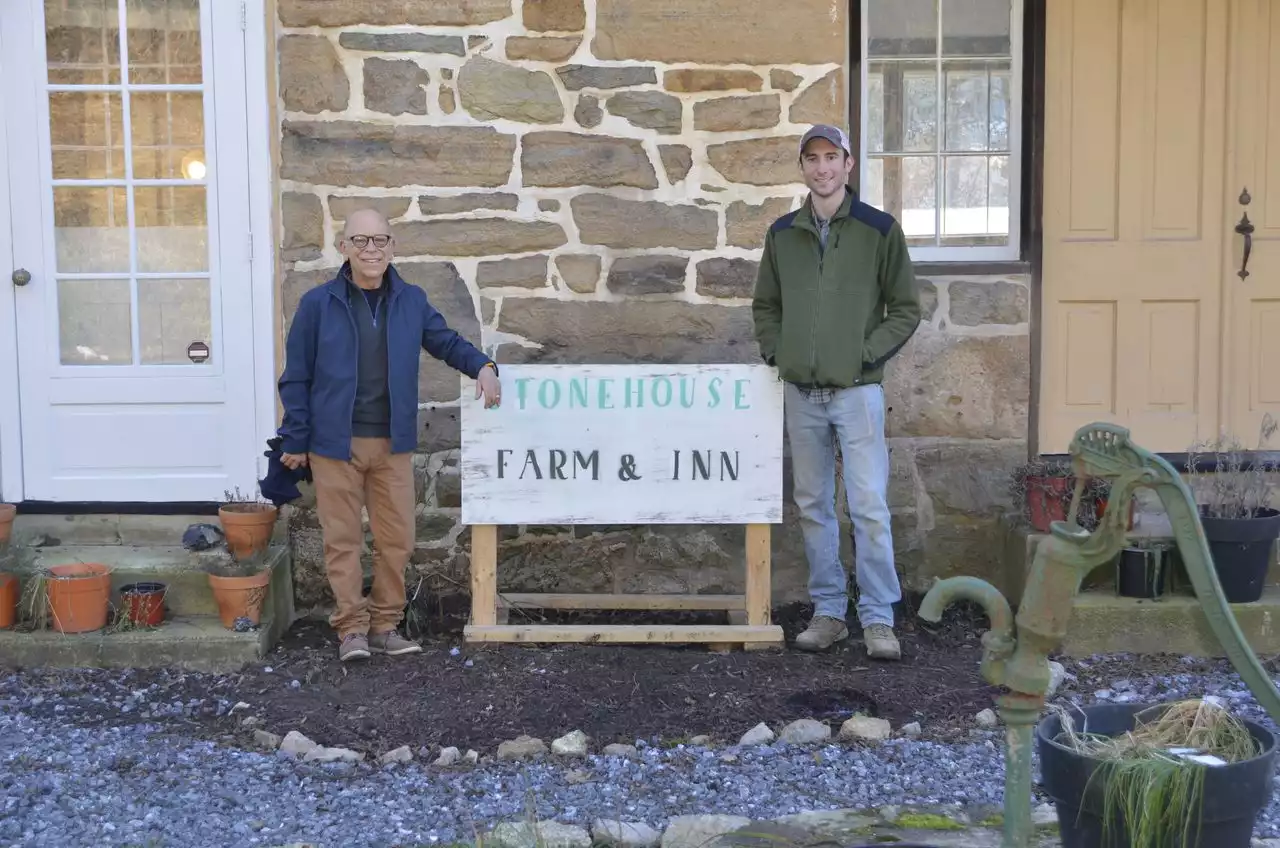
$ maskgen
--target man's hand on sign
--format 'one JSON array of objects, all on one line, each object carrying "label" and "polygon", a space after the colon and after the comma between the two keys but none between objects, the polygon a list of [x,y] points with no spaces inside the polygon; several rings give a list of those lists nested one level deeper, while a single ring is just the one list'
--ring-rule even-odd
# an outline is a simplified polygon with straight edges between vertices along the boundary
[{"label": "man's hand on sign", "polygon": [[500,381],[494,367],[489,364],[481,369],[477,379],[476,398],[484,396],[485,400],[485,408],[492,408],[500,405],[501,397],[501,390]]}]

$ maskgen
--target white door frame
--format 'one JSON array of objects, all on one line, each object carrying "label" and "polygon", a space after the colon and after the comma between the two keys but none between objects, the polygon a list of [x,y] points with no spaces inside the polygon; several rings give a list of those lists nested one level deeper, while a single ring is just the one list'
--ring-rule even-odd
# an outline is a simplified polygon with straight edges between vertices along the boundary
[{"label": "white door frame", "polygon": [[[275,432],[276,320],[274,210],[276,191],[270,135],[272,117],[268,41],[269,26],[266,0],[245,0],[238,5],[208,0],[223,22],[235,15],[244,34],[241,86],[226,84],[226,78],[220,73],[221,85],[212,84],[211,99],[218,104],[216,136],[246,139],[248,172],[242,184],[231,180],[220,186],[219,210],[234,207],[250,210],[236,254],[243,248],[249,263],[248,297],[249,314],[223,311],[222,331],[250,339],[249,350],[240,353],[251,361],[252,382],[235,390],[245,391],[252,420],[239,425],[253,435],[255,444],[244,444],[245,456],[235,462],[231,484],[249,492],[256,492],[256,480],[266,472],[265,441]],[[11,140],[5,135],[11,125],[0,119],[0,407],[0,501],[19,502],[31,493],[24,482],[23,452],[18,358],[17,293],[10,279],[16,255],[12,239]],[[0,57],[9,56],[10,68],[0,67],[0,72],[15,74],[18,57],[30,51],[0,43]],[[33,13],[39,0],[16,0]],[[47,133],[49,127],[38,125],[46,110],[41,108],[35,127]],[[4,115],[4,92],[0,86],[0,116]],[[228,244],[237,229],[226,229]],[[216,140],[210,135],[206,142],[211,148]],[[42,38],[36,54],[43,57]],[[35,86],[34,74],[25,77]]]}]

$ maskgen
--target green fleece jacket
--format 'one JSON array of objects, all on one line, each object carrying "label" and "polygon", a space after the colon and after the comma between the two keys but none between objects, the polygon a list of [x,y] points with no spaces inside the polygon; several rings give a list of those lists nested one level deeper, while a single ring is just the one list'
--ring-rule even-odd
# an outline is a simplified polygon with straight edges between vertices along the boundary
[{"label": "green fleece jacket", "polygon": [[809,202],[774,222],[767,233],[754,290],[753,309],[755,335],[763,360],[777,367],[780,378],[799,385],[845,387],[881,382],[884,366],[914,334],[921,316],[917,287],[903,231],[895,218],[860,201],[850,190],[830,224],[825,251],[821,246],[818,227]]}]

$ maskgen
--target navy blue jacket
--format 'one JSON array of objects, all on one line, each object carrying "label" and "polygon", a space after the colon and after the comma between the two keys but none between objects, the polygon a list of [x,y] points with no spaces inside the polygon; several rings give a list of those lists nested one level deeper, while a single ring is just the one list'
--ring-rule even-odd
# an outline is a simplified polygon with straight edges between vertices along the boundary
[{"label": "navy blue jacket", "polygon": [[[352,419],[358,380],[357,327],[348,292],[349,263],[345,263],[333,279],[306,292],[301,299],[287,337],[285,367],[278,383],[284,418],[278,432],[283,439],[281,451],[292,454],[312,453],[347,462],[351,457]],[[388,383],[391,408],[391,451],[396,453],[411,452],[417,444],[418,390],[421,349],[473,379],[491,359],[447,325],[445,318],[430,304],[422,288],[406,283],[392,265],[387,271],[390,291],[387,302]]]}]

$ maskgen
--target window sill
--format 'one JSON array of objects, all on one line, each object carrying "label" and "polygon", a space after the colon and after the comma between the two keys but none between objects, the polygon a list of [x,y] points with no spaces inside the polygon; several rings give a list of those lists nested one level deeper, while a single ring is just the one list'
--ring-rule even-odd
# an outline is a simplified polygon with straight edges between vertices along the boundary
[{"label": "window sill", "polygon": [[971,262],[953,261],[912,262],[914,272],[917,277],[960,276],[1011,276],[1031,274],[1031,262],[1013,259],[1012,261],[975,261]]}]

